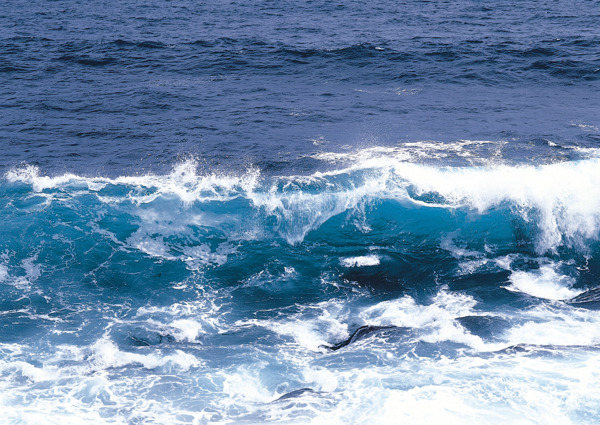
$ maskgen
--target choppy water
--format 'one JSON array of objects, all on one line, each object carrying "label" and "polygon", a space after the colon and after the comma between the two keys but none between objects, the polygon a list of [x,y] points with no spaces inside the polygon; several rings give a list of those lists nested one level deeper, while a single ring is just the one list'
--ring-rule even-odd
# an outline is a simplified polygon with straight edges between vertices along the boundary
[{"label": "choppy water", "polygon": [[594,424],[600,416],[600,243],[600,5],[596,2],[303,2],[175,2],[8,2],[0,7],[0,173],[0,423],[136,423],[493,424]]}]

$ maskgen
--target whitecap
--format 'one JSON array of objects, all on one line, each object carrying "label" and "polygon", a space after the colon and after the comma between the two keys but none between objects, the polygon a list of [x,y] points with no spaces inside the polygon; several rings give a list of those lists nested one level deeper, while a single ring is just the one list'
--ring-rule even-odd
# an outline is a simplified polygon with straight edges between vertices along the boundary
[{"label": "whitecap", "polygon": [[570,299],[584,292],[584,290],[578,289],[574,289],[575,279],[569,276],[559,274],[557,270],[559,264],[546,264],[541,266],[538,270],[530,271],[513,271],[509,278],[511,284],[505,288],[512,291],[522,292],[535,297],[553,300],[565,300]]},{"label": "whitecap", "polygon": [[380,264],[380,257],[372,254],[370,255],[353,257],[341,258],[340,263],[345,267],[351,268],[352,267],[362,267],[375,266]]}]

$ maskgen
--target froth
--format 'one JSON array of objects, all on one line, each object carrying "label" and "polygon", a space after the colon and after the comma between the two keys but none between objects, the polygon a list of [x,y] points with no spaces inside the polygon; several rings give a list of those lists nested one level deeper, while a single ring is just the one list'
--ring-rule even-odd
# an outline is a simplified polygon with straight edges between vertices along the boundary
[{"label": "froth", "polygon": [[[241,175],[214,172],[203,174],[197,173],[198,163],[194,160],[189,160],[175,165],[171,173],[164,175],[147,174],[136,176],[123,176],[115,178],[97,177],[85,177],[68,173],[63,175],[52,177],[41,175],[38,167],[29,165],[13,169],[6,173],[5,178],[10,182],[17,182],[30,184],[35,192],[41,192],[48,189],[64,189],[70,187],[85,187],[93,192],[100,192],[109,186],[124,186],[129,189],[124,197],[100,197],[108,202],[135,202],[139,204],[151,202],[159,195],[172,195],[187,203],[197,201],[220,200],[226,200],[252,190],[256,185],[259,175],[256,170],[249,170]],[[143,189],[155,189],[151,193]]]},{"label": "froth", "polygon": [[380,258],[376,255],[366,255],[368,256],[363,256],[343,258],[340,261],[343,266],[348,267],[356,267],[375,266],[380,264]]},{"label": "froth", "polygon": [[473,309],[477,302],[468,295],[451,293],[442,289],[432,300],[431,305],[418,305],[411,296],[405,296],[399,299],[381,302],[365,309],[359,313],[359,316],[366,325],[408,327],[420,330],[419,340],[434,343],[444,341],[452,341],[482,350],[488,349],[480,337],[468,333],[455,320],[460,317],[478,314]]},{"label": "froth", "polygon": [[562,275],[558,273],[556,264],[541,265],[540,270],[532,271],[516,271],[512,273],[510,277],[511,285],[506,288],[510,290],[523,292],[536,297],[554,300],[565,300],[570,299],[580,294],[585,291],[571,288],[575,284],[575,279],[569,276]]},{"label": "froth", "polygon": [[121,367],[131,364],[138,364],[143,366],[144,368],[151,369],[171,364],[183,370],[187,370],[192,367],[196,367],[200,365],[199,360],[194,356],[177,349],[173,354],[163,356],[159,354],[145,354],[125,352],[121,351],[113,342],[105,338],[97,341],[91,348],[91,355],[90,360],[93,368],[99,368],[104,369],[114,367]]},{"label": "froth", "polygon": [[422,358],[414,359],[408,357],[401,359],[403,366],[383,372],[372,367],[340,371],[337,377],[339,391],[343,391],[343,397],[335,407],[319,413],[309,424],[397,424],[450,423],[460,425],[474,424],[495,424],[532,425],[541,423],[557,425],[561,424],[586,423],[584,409],[590,408],[596,413],[599,400],[594,390],[596,386],[586,374],[597,377],[598,359],[588,356],[558,362],[551,360],[516,355],[511,356],[499,356],[486,360],[474,357],[428,361]]},{"label": "froth", "polygon": [[507,344],[513,346],[519,344],[528,344],[540,346],[593,346],[600,343],[600,335],[598,331],[600,324],[600,320],[594,311],[564,306],[560,304],[554,305],[542,305],[523,313],[519,318],[521,322],[508,329],[503,337]]},{"label": "froth", "polygon": [[329,301],[303,307],[300,312],[290,315],[288,319],[284,321],[270,320],[258,320],[240,321],[236,323],[236,326],[260,326],[288,339],[291,337],[294,343],[305,349],[312,351],[322,351],[324,346],[333,340],[340,340],[349,337],[348,326],[343,321],[346,313],[342,309],[342,304],[334,301]]}]

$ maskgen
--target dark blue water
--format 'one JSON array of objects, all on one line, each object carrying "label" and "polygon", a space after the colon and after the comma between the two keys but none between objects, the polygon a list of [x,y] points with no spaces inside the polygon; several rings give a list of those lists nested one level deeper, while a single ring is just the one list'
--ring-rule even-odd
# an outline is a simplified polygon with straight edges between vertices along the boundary
[{"label": "dark blue water", "polygon": [[298,157],[314,152],[422,141],[505,140],[526,151],[517,155],[544,156],[528,145],[542,145],[548,140],[570,146],[596,146],[598,137],[600,31],[597,24],[600,13],[598,2],[385,2],[241,2],[117,2],[10,2],[2,8],[1,58],[2,84],[2,142],[7,145],[0,166],[9,168],[22,161],[40,165],[47,174],[67,170],[92,175],[117,175],[158,169],[165,171],[183,156],[198,156],[208,160],[208,167],[242,166],[249,162],[274,173],[313,170],[319,166]]},{"label": "dark blue water", "polygon": [[600,415],[600,286],[600,2],[520,2],[322,2],[311,1],[177,2],[8,2],[0,6],[0,407],[5,423],[145,423],[482,424],[593,424]]}]

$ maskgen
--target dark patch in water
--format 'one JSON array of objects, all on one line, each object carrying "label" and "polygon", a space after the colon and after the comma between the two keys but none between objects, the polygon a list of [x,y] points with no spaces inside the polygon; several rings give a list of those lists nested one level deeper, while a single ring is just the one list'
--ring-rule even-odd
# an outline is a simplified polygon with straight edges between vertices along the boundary
[{"label": "dark patch in water", "polygon": [[130,335],[127,339],[131,345],[139,347],[146,347],[158,345],[164,343],[172,343],[176,340],[174,337],[168,334],[152,333],[149,332],[144,335]]},{"label": "dark patch in water", "polygon": [[500,333],[509,327],[509,322],[501,318],[493,316],[464,316],[456,319],[460,324],[472,334],[484,338],[488,338],[493,337]]},{"label": "dark patch in water", "polygon": [[331,345],[323,345],[322,347],[326,348],[332,351],[338,350],[349,345],[386,330],[397,329],[403,329],[395,326],[372,326],[366,325],[359,328],[347,339],[339,343]]},{"label": "dark patch in water", "polygon": [[582,307],[594,310],[600,309],[600,288],[594,288],[583,293],[575,297],[569,301],[569,303],[578,307]]},{"label": "dark patch in water", "polygon": [[343,278],[355,283],[362,287],[366,287],[379,292],[403,292],[406,288],[401,283],[399,279],[389,275],[386,271],[381,269],[378,265],[374,267],[364,267],[351,270],[343,274]]},{"label": "dark patch in water", "polygon": [[302,388],[287,393],[272,402],[277,402],[291,399],[302,396],[306,394],[314,394],[315,392],[313,389],[309,388]]}]

